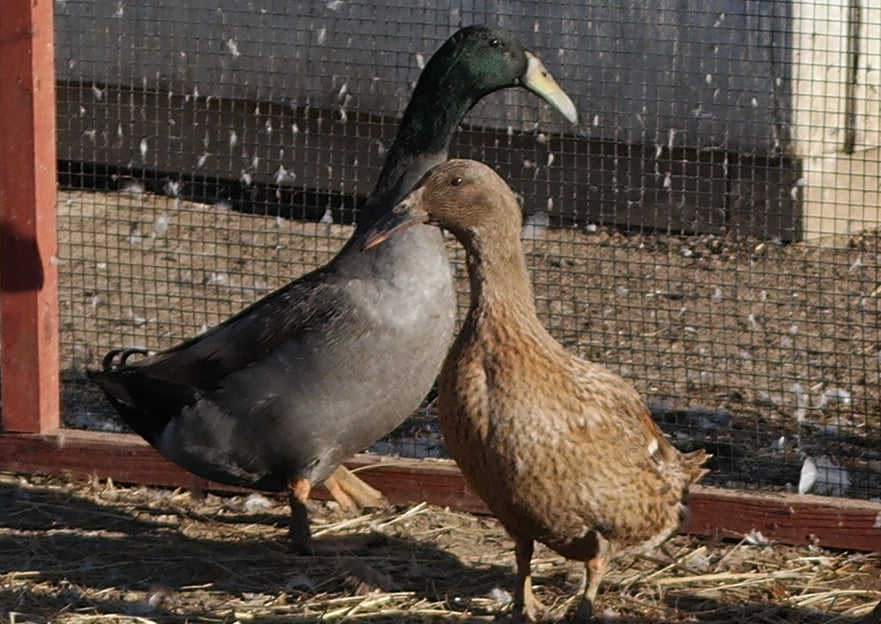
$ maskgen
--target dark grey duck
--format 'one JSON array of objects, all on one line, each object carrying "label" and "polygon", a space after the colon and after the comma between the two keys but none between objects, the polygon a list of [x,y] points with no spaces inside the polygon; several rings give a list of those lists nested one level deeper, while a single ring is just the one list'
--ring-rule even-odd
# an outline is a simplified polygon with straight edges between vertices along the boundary
[{"label": "dark grey duck", "polygon": [[362,252],[365,234],[376,221],[392,209],[434,165],[446,160],[449,143],[461,120],[479,99],[501,88],[521,86],[541,96],[573,123],[577,120],[576,108],[539,61],[505,30],[473,25],[456,32],[429,61],[419,79],[377,183],[352,238],[328,264],[293,281],[214,328],[171,349],[127,363],[125,350],[108,354],[103,371],[91,374],[124,420],[164,456],[193,473],[216,482],[273,491],[288,490],[292,510],[291,539],[297,552],[312,552],[306,504],[312,488],[323,483],[343,505],[375,503],[380,494],[346,471],[341,463],[394,429],[417,408],[436,378],[452,338],[456,304],[448,261],[440,232],[430,227],[413,228],[374,250]]}]

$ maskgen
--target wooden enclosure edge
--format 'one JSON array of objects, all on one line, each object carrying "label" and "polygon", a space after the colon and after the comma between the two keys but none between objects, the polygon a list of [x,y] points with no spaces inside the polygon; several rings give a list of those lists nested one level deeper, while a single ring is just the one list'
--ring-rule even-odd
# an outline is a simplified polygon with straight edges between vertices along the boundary
[{"label": "wooden enclosure edge", "polygon": [[[858,500],[778,493],[763,493],[696,486],[691,494],[691,516],[683,531],[695,535],[739,539],[757,531],[769,540],[793,544],[815,544],[826,547],[865,551],[881,551],[881,504]],[[139,436],[60,429],[42,434],[0,433],[0,470],[12,473],[62,475],[108,479],[123,483],[229,492],[247,491],[200,479],[164,459]],[[480,499],[469,489],[455,463],[443,460],[420,460],[359,454],[346,463],[373,486],[381,490],[392,504],[403,505],[425,502],[466,512],[484,514],[489,512]],[[328,495],[319,487],[315,497],[326,499]]]}]

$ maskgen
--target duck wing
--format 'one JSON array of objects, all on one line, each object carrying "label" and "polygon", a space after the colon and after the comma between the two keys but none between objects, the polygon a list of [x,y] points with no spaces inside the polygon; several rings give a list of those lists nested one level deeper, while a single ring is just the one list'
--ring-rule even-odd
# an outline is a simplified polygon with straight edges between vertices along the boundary
[{"label": "duck wing", "polygon": [[259,361],[281,344],[295,341],[300,337],[328,325],[338,313],[337,305],[347,297],[344,282],[323,278],[318,273],[328,273],[320,270],[306,275],[259,300],[208,331],[183,342],[165,351],[160,352],[108,372],[133,372],[140,376],[206,391],[214,390],[230,374],[248,367]]},{"label": "duck wing", "polygon": [[556,469],[561,474],[568,472],[566,481],[578,484],[571,499],[571,518],[588,519],[604,537],[623,546],[651,547],[661,542],[681,525],[688,513],[685,505],[689,487],[705,473],[702,467],[707,455],[701,450],[684,456],[672,445],[650,416],[646,403],[636,390],[623,378],[599,365],[581,360],[571,356],[569,375],[560,375],[557,388],[572,397],[572,401],[560,411],[557,455],[565,459]]},{"label": "duck wing", "polygon": [[[89,373],[92,379],[103,391],[124,421],[168,458],[205,477],[234,484],[255,485],[283,463],[289,465],[313,461],[306,449],[283,450],[276,440],[294,427],[292,423],[303,410],[313,414],[322,412],[315,403],[324,389],[309,393],[309,378],[318,377],[324,365],[320,356],[321,335],[346,334],[345,325],[357,324],[357,308],[348,304],[351,298],[343,281],[310,274],[273,293],[208,332],[169,349],[115,369]],[[299,396],[301,411],[290,404]],[[341,318],[340,309],[347,310],[347,318]]]}]

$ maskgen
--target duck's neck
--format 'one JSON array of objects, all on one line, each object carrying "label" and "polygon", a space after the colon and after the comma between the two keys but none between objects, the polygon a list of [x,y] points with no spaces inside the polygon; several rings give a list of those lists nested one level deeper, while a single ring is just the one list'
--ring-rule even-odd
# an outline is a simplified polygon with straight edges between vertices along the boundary
[{"label": "duck's neck", "polygon": [[468,253],[467,265],[470,282],[470,303],[468,323],[496,323],[513,324],[538,329],[542,327],[536,313],[532,285],[518,231],[507,234],[497,231],[490,231],[484,237],[478,232],[464,244]]},{"label": "duck's neck", "polygon": [[390,150],[377,183],[366,205],[358,226],[359,231],[364,230],[405,197],[431,168],[446,160],[450,143],[457,128],[477,99],[446,73],[427,70],[416,87],[412,98],[403,116],[393,145]]}]

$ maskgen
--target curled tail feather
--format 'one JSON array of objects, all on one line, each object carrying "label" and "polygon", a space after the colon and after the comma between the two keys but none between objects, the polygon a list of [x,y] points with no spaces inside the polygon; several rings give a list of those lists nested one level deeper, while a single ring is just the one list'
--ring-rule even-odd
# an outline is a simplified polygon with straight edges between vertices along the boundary
[{"label": "curled tail feather", "polygon": [[102,360],[102,372],[114,370],[126,366],[128,358],[133,355],[149,356],[151,351],[138,347],[125,347],[111,350],[106,354]]}]

